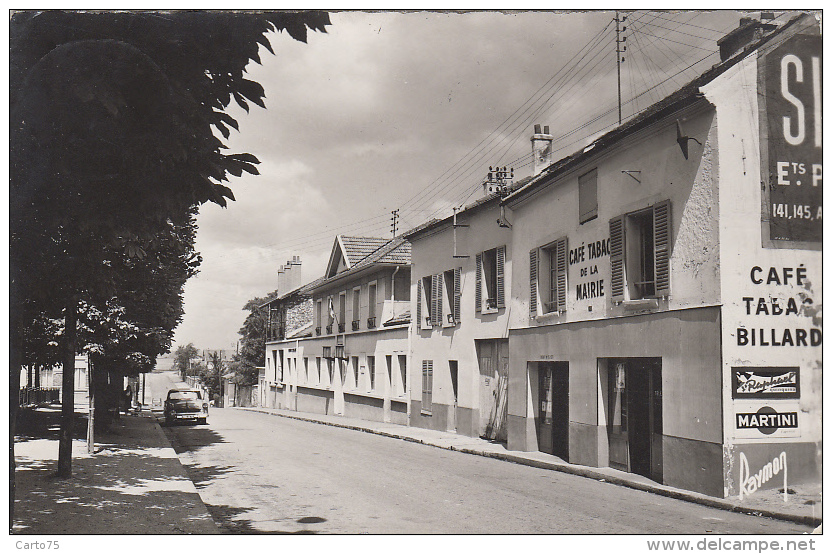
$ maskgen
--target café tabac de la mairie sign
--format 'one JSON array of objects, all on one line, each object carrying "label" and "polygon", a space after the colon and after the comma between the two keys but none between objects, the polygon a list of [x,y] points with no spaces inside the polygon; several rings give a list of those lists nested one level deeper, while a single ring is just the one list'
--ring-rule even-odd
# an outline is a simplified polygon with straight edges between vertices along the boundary
[{"label": "caf\u00e9 tabac de la mairie sign", "polygon": [[822,238],[822,40],[820,36],[799,34],[790,38],[766,54],[759,67],[765,72],[766,120],[768,131],[767,141],[761,141],[761,148],[767,148],[770,199],[769,206],[769,236],[772,241],[787,241],[820,243]]}]

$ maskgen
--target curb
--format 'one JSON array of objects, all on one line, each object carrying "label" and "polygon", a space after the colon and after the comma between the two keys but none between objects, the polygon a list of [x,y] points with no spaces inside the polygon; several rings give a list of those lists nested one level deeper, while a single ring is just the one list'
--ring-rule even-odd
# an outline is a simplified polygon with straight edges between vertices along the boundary
[{"label": "curb", "polygon": [[161,426],[152,413],[148,416],[143,415],[140,417],[147,417],[152,421],[154,429],[160,438],[162,443],[168,445],[163,447],[171,450],[175,459],[179,465],[182,475],[191,485],[193,489],[193,493],[197,496],[202,509],[216,528],[218,533],[222,534],[222,528],[215,520],[206,506],[193,481],[190,477],[179,456],[176,452],[163,430]]},{"label": "curb", "polygon": [[302,421],[359,431],[421,444],[447,450],[496,459],[522,465],[561,472],[663,496],[726,511],[780,520],[815,527],[822,524],[823,518],[778,512],[770,510],[742,506],[718,499],[690,492],[642,483],[604,474],[585,467],[556,464],[509,454],[487,452],[466,447],[442,446],[414,438],[369,428],[314,419],[259,409],[234,407],[234,409],[239,409]]}]

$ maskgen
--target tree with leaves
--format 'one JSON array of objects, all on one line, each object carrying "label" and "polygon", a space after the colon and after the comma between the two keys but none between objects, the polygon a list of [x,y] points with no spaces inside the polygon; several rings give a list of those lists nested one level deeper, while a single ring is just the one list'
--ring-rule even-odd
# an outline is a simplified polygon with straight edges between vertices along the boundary
[{"label": "tree with leaves", "polygon": [[266,352],[265,346],[267,333],[268,319],[266,310],[261,307],[269,298],[255,298],[248,301],[243,309],[249,312],[242,326],[238,332],[241,338],[239,351],[234,354],[231,369],[235,372],[237,384],[245,386],[256,384],[258,380],[258,368],[264,364]]},{"label": "tree with leaves", "polygon": [[[41,318],[64,320],[64,332],[60,340],[64,368],[72,368],[79,344],[76,338],[80,305],[102,306],[125,293],[121,288],[124,265],[132,259],[143,260],[156,233],[168,222],[183,219],[209,200],[223,206],[234,194],[222,183],[245,172],[257,174],[254,155],[229,153],[214,131],[226,137],[237,122],[225,112],[232,100],[247,110],[249,102],[263,107],[265,93],[260,85],[243,77],[249,60],[259,61],[259,45],[271,50],[266,33],[285,30],[294,38],[305,41],[308,28],[325,32],[329,16],[320,12],[225,13],[221,12],[122,12],[116,13],[49,11],[13,13],[10,24],[10,274],[12,423],[16,415],[19,368],[33,353],[27,350],[24,331]],[[71,475],[71,435],[73,411],[73,371],[64,371],[64,401],[59,450],[59,476]],[[13,484],[13,425],[10,452]]]},{"label": "tree with leaves", "polygon": [[192,360],[199,357],[199,353],[193,343],[189,343],[186,345],[181,345],[176,348],[174,355],[173,370],[177,372],[184,381],[186,376],[190,375],[189,371],[191,368]]}]

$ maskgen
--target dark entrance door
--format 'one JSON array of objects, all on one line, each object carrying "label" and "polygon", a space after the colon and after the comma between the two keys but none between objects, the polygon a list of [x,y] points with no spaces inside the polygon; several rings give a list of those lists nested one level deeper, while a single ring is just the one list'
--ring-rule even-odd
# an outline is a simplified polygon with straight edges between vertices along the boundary
[{"label": "dark entrance door", "polygon": [[610,419],[608,423],[610,452],[610,466],[648,477],[658,482],[662,482],[662,414],[661,358],[629,358],[610,361],[608,373],[609,407]]},{"label": "dark entrance door", "polygon": [[568,362],[538,362],[539,383],[538,422],[538,442],[540,451],[552,454],[568,461],[569,431],[569,379]]}]

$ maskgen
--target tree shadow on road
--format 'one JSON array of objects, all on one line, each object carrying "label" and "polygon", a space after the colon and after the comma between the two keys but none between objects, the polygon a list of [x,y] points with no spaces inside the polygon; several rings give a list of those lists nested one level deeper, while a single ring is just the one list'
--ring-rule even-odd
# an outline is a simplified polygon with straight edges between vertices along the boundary
[{"label": "tree shadow on road", "polygon": [[[205,504],[213,519],[221,526],[223,533],[234,534],[316,534],[317,532],[311,529],[302,529],[295,531],[265,531],[254,528],[252,520],[242,519],[237,517],[252,510],[249,508],[243,508],[224,505],[217,505]],[[297,522],[305,524],[325,522],[326,518],[311,517],[307,518],[302,518]]]}]

